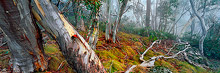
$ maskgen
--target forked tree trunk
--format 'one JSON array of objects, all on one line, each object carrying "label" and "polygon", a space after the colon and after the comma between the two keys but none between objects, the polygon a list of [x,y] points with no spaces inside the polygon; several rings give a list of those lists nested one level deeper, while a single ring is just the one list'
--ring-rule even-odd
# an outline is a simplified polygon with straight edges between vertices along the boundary
[{"label": "forked tree trunk", "polygon": [[117,21],[115,27],[114,25],[113,33],[113,37],[112,38],[114,44],[116,41],[116,35],[118,28],[119,25],[121,20],[122,15],[123,15],[127,5],[128,1],[129,0],[123,0],[123,3],[120,9],[119,17],[118,18],[118,23]]},{"label": "forked tree trunk", "polygon": [[83,38],[82,36],[78,34],[78,33],[71,24],[67,21],[65,17],[59,13],[57,9],[50,3],[46,0],[35,0],[34,7],[34,8],[32,11],[35,17],[41,25],[42,26],[44,27],[46,31],[52,35],[53,35],[57,42],[60,47],[61,50],[69,65],[79,73],[101,73],[105,72],[105,70],[101,62],[98,57],[88,44]]},{"label": "forked tree trunk", "polygon": [[199,20],[201,24],[200,25],[202,29],[202,35],[199,42],[199,48],[202,55],[204,56],[203,49],[203,45],[205,38],[207,34],[207,31],[204,19],[200,16],[199,15],[195,8],[195,6],[192,0],[190,0],[190,2],[193,12]]},{"label": "forked tree trunk", "polygon": [[48,64],[45,57],[42,45],[42,39],[40,34],[41,34],[39,29],[32,19],[32,16],[30,12],[30,4],[28,0],[15,0],[18,2],[13,2],[13,0],[0,0],[0,26],[4,33],[7,39],[9,45],[9,49],[12,54],[12,58],[11,58],[13,66],[13,71],[16,72],[21,72],[26,73],[33,72],[35,68],[35,70],[39,70],[41,69],[42,71],[46,69]]}]

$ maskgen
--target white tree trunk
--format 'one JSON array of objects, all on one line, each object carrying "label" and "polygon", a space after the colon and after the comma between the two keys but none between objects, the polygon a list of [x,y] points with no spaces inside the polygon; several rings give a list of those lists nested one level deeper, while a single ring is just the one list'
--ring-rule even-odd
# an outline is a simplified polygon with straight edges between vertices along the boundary
[{"label": "white tree trunk", "polygon": [[206,36],[207,35],[207,31],[204,19],[200,16],[199,15],[196,9],[195,8],[194,4],[192,0],[190,0],[190,3],[194,14],[196,15],[199,20],[201,24],[200,23],[202,30],[202,35],[199,42],[199,48],[202,55],[204,56],[203,48],[203,44]]},{"label": "white tree trunk", "polygon": [[105,70],[101,62],[98,57],[88,44],[83,38],[82,36],[78,34],[78,33],[71,24],[67,21],[65,17],[58,12],[58,11],[52,4],[45,0],[35,0],[34,6],[34,10],[33,8],[32,11],[35,17],[41,25],[42,26],[44,27],[47,32],[51,34],[55,38],[58,43],[59,47],[60,45],[60,50],[61,50],[69,65],[71,67],[77,71],[79,73],[105,73]]}]

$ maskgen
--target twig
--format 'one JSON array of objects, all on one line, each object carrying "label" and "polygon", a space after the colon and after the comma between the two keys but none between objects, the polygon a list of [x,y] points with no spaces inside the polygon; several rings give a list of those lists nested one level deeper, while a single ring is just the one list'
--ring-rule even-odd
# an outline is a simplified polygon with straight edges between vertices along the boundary
[{"label": "twig", "polygon": [[154,44],[159,43],[160,43],[160,40],[157,40],[153,42],[150,47],[147,48],[141,56],[140,59],[141,61],[145,61],[143,58],[145,54],[146,54],[148,50],[152,48]]},{"label": "twig", "polygon": [[187,43],[183,43],[181,42],[179,43],[175,43],[173,47],[169,48],[169,50],[167,54],[165,55],[169,55],[169,54],[173,48],[174,48],[179,45],[183,45]]},{"label": "twig", "polygon": [[57,70],[57,71],[60,70],[61,66],[63,66],[64,61],[62,61],[59,66]]},{"label": "twig", "polygon": [[141,40],[142,39],[138,38],[139,42],[144,46],[141,47],[146,46]]},{"label": "twig", "polygon": [[187,55],[185,51],[183,54],[184,54],[185,58],[186,61],[191,64],[195,66],[201,67],[202,68],[209,69],[209,67],[207,66],[196,63],[190,60]]},{"label": "twig", "polygon": [[[144,54],[143,53],[140,59],[142,59],[143,62],[140,64],[140,66],[145,67],[153,67],[156,60],[161,58],[166,59],[178,57],[176,56],[179,55],[179,54],[184,52],[188,49],[192,47],[189,46],[191,45],[187,43],[185,45],[185,49],[181,51],[180,51],[172,56],[166,57],[162,55],[158,56],[154,57],[156,56],[152,57],[150,58],[152,59],[147,60],[147,61],[142,58],[143,56],[147,51],[148,50],[151,48],[152,48],[153,45],[157,42],[158,42],[158,40],[154,42],[153,42],[151,46],[146,50]],[[138,65],[134,65],[128,69],[125,73],[129,73],[131,71],[133,71],[131,70],[137,66]]]},{"label": "twig", "polygon": [[111,73],[111,69],[113,64],[113,61],[111,61],[110,69],[110,73]]}]

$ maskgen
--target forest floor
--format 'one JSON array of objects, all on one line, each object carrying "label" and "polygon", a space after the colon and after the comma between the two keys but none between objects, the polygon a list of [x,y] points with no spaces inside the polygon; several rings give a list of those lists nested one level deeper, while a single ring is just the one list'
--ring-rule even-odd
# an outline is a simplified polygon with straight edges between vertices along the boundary
[{"label": "forest floor", "polygon": [[[117,72],[124,72],[133,65],[137,65],[143,62],[142,61],[138,59],[142,53],[149,47],[154,40],[147,38],[149,37],[143,37],[138,35],[123,33],[125,32],[120,32],[116,35],[118,39],[116,43],[108,43],[105,39],[104,35],[106,35],[102,32],[100,32],[99,37],[96,48],[97,48],[95,51],[98,56],[103,64],[108,73]],[[150,68],[146,68],[139,66],[132,70],[135,72],[157,72],[155,73],[161,72],[165,72],[165,70],[169,70],[173,72],[174,73],[179,73],[177,72],[184,73],[203,73],[212,72],[216,73],[214,71],[207,70],[200,67],[194,66],[185,61],[184,60],[181,56],[180,54],[178,58],[170,59],[159,59],[155,62],[155,66]],[[43,72],[61,72],[70,73],[74,72],[68,65],[61,52],[60,51],[58,46],[55,41],[48,38],[45,42],[44,46],[46,54],[52,58],[49,61],[49,62],[48,70]],[[168,51],[167,47],[168,48],[172,47],[175,42],[174,40],[162,40],[161,44],[157,44],[150,49],[146,54],[144,57],[145,60],[147,60],[154,56],[165,55]],[[0,53],[0,57],[1,55],[0,62],[0,71],[3,71],[10,70],[9,64],[8,63],[10,58],[9,56],[10,52],[8,50],[6,46],[4,50],[1,46]],[[85,38],[87,33],[86,33],[80,32],[80,34]],[[172,52],[168,55],[172,55],[173,53]],[[47,36],[44,33],[43,36]],[[216,72],[220,73],[220,71],[216,71]]]}]

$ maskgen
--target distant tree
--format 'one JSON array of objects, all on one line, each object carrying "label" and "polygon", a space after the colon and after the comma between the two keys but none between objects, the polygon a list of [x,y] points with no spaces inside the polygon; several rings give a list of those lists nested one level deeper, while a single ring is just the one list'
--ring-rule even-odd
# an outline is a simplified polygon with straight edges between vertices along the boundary
[{"label": "distant tree", "polygon": [[111,19],[111,15],[110,11],[112,11],[110,9],[109,6],[110,8],[110,4],[112,4],[110,1],[108,2],[107,3],[109,7],[108,6],[107,10],[108,8],[109,10],[106,11],[109,12],[109,19],[107,20],[109,20],[107,24],[106,25],[106,32],[105,36],[107,41],[111,42],[111,40],[114,44],[116,41],[116,36],[118,29],[119,25],[121,21],[122,16],[125,12],[127,6],[128,0],[123,0],[121,6],[119,7],[120,9],[119,10],[119,14],[115,16],[117,16],[117,19],[116,19],[112,30],[111,27],[112,27],[110,21],[111,23],[110,17]]},{"label": "distant tree", "polygon": [[147,0],[146,3],[147,1],[146,10],[146,21],[145,25],[146,27],[150,26],[150,20],[151,8],[151,0]]}]

